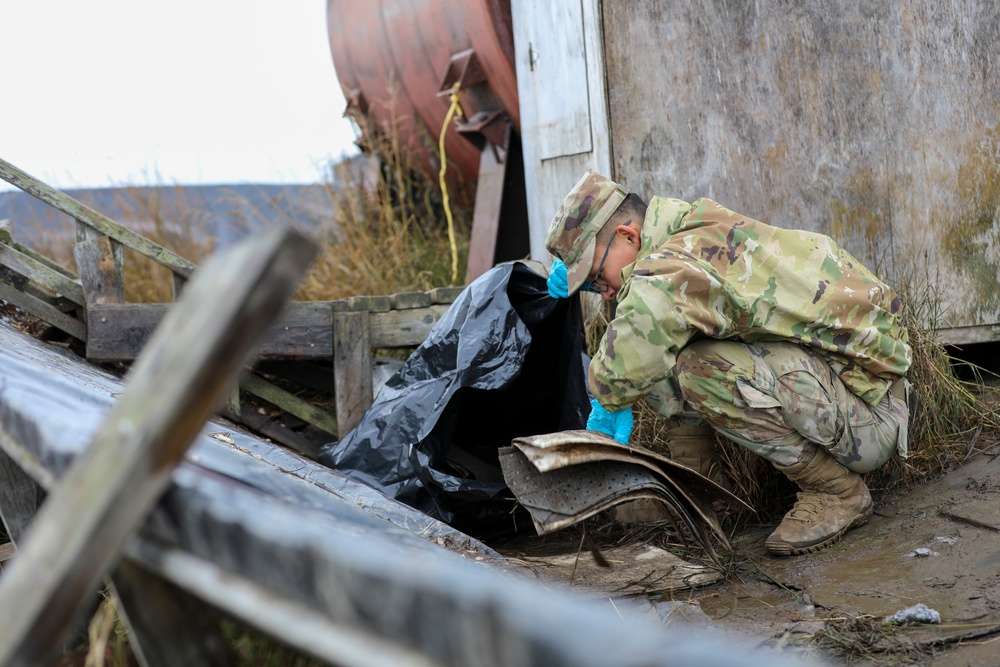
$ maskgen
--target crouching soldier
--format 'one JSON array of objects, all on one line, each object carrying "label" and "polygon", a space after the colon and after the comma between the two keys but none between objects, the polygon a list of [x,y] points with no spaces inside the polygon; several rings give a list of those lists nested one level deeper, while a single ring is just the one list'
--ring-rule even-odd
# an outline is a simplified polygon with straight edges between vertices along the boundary
[{"label": "crouching soldier", "polygon": [[583,289],[617,301],[616,314],[589,366],[589,385],[594,398],[587,429],[602,431],[627,444],[632,426],[632,406],[641,396],[672,425],[667,442],[673,459],[710,477],[716,474],[713,428],[771,463],[801,488],[797,501],[765,543],[773,555],[795,555],[820,550],[869,518],[874,506],[861,474],[880,468],[897,450],[905,457],[908,413],[903,391],[911,357],[897,294],[827,236],[811,232],[780,229],[733,212],[706,198],[691,203],[656,196],[647,204],[602,175],[588,171],[567,196],[551,225],[545,245],[556,258],[549,276],[549,293],[563,299]]}]

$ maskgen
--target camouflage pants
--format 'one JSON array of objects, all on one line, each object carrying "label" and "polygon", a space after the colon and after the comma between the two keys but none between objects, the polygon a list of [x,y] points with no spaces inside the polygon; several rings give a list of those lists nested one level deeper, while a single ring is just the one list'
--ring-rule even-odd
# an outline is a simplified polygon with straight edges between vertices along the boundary
[{"label": "camouflage pants", "polygon": [[897,449],[905,457],[908,413],[905,402],[887,394],[877,405],[870,405],[851,393],[822,357],[802,346],[783,342],[750,344],[719,340],[704,340],[691,344],[678,355],[674,381],[664,383],[646,400],[659,412],[672,410],[677,417],[677,391],[699,416],[736,443],[779,465],[787,466],[797,462],[807,442],[813,442],[850,470],[860,473],[871,471],[883,465]]}]

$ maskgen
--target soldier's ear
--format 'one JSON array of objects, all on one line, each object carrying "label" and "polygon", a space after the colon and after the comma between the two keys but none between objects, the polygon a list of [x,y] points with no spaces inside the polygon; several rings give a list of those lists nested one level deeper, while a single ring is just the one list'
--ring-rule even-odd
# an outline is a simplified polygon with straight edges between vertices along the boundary
[{"label": "soldier's ear", "polygon": [[638,246],[640,243],[640,234],[638,229],[629,221],[624,224],[618,225],[616,229],[616,233],[623,235],[629,244]]}]

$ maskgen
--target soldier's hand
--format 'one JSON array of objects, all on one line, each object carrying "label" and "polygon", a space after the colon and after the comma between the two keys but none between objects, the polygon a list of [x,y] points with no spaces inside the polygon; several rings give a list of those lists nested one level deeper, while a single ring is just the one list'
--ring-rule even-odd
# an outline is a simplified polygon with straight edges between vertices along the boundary
[{"label": "soldier's hand", "polygon": [[631,406],[614,411],[609,411],[600,404],[596,399],[591,399],[592,410],[587,423],[587,429],[604,433],[612,437],[621,444],[628,444],[634,421]]},{"label": "soldier's hand", "polygon": [[548,292],[551,298],[568,298],[568,281],[567,268],[561,260],[555,259],[552,264],[547,281]]}]

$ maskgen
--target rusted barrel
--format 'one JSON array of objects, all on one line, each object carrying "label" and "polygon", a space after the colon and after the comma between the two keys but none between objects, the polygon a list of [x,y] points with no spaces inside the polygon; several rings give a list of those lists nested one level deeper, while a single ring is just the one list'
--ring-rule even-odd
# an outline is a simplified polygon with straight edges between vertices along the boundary
[{"label": "rusted barrel", "polygon": [[[330,47],[337,75],[349,104],[383,122],[396,122],[403,144],[418,166],[435,176],[439,171],[437,141],[450,104],[446,89],[457,80],[462,85],[461,102],[468,121],[478,112],[506,114],[515,131],[519,125],[510,0],[327,0],[327,12]],[[474,192],[481,152],[475,141],[459,134],[454,123],[446,130],[445,147],[452,184],[468,196]]]}]

